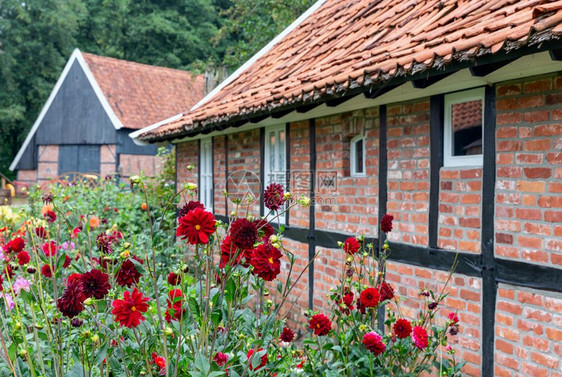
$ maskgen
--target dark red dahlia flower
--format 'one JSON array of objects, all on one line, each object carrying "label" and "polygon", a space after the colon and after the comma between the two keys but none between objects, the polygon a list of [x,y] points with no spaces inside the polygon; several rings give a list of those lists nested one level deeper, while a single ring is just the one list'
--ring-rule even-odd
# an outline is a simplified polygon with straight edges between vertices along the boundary
[{"label": "dark red dahlia flower", "polygon": [[411,336],[415,346],[416,347],[421,350],[421,349],[425,349],[428,345],[428,336],[426,331],[423,327],[419,326],[415,326],[412,331],[412,332]]},{"label": "dark red dahlia flower", "polygon": [[255,224],[244,218],[241,218],[236,220],[231,224],[230,233],[231,238],[234,245],[244,250],[252,248],[258,237],[258,232]]},{"label": "dark red dahlia flower", "polygon": [[316,314],[311,317],[309,324],[309,329],[312,329],[315,335],[322,336],[327,335],[331,329],[331,321],[326,315],[322,314]]},{"label": "dark red dahlia flower", "polygon": [[451,312],[448,314],[448,318],[449,318],[451,324],[457,324],[459,322],[459,318],[457,314],[455,312]]},{"label": "dark red dahlia flower", "polygon": [[280,340],[284,342],[289,343],[293,341],[295,336],[294,332],[289,328],[288,327],[284,327],[280,336]]},{"label": "dark red dahlia flower", "polygon": [[264,349],[260,347],[256,352],[253,348],[248,351],[247,358],[250,364],[249,368],[253,371],[262,368],[266,366],[268,357],[267,353],[261,356],[260,361],[260,365],[256,366],[252,359],[253,354],[259,352],[263,350]]},{"label": "dark red dahlia flower", "polygon": [[393,326],[393,329],[395,334],[399,339],[403,339],[409,337],[412,331],[411,322],[406,319],[398,319]]},{"label": "dark red dahlia flower", "polygon": [[276,183],[272,183],[265,189],[264,196],[264,206],[269,209],[275,211],[279,210],[285,203],[283,186]]},{"label": "dark red dahlia flower", "polygon": [[370,332],[365,334],[362,341],[366,348],[376,356],[380,355],[385,351],[386,347],[382,340],[382,337],[378,333],[374,332]]},{"label": "dark red dahlia flower", "polygon": [[46,264],[42,266],[41,270],[41,274],[46,277],[49,278],[53,277],[52,276],[52,274],[51,267],[48,265]]},{"label": "dark red dahlia flower", "polygon": [[65,269],[69,267],[72,261],[72,259],[67,255],[65,255],[65,259],[63,264],[63,268],[65,268]]},{"label": "dark red dahlia flower", "polygon": [[225,365],[228,361],[228,355],[225,354],[221,352],[217,352],[213,358],[214,362],[219,366],[221,366]]},{"label": "dark red dahlia flower", "polygon": [[43,216],[47,221],[48,223],[52,223],[57,220],[57,216],[55,212],[51,210],[45,212]]},{"label": "dark red dahlia flower", "polygon": [[379,291],[377,289],[373,288],[366,288],[366,289],[362,291],[360,295],[360,299],[363,305],[368,308],[369,307],[374,307],[378,306],[380,297]]},{"label": "dark red dahlia flower", "polygon": [[264,241],[264,242],[268,242],[270,237],[270,236],[274,234],[274,229],[268,221],[264,219],[257,219],[259,220],[254,220],[254,223],[257,229],[258,233],[258,237]]},{"label": "dark red dahlia flower", "polygon": [[68,281],[65,289],[62,296],[57,300],[57,307],[62,314],[68,318],[72,318],[76,316],[81,313],[84,309],[83,303],[86,298],[83,290],[82,283],[80,279],[74,279]]},{"label": "dark red dahlia flower", "polygon": [[170,285],[177,285],[181,284],[181,275],[179,275],[173,272],[172,272],[168,275],[167,280]]},{"label": "dark red dahlia flower", "polygon": [[[121,286],[125,286],[130,287],[133,285],[137,284],[141,276],[141,274],[137,269],[134,263],[129,259],[127,259],[122,263],[121,267],[117,272],[115,276],[116,278],[116,282]],[[143,261],[135,256],[132,257],[137,261],[143,265]]]},{"label": "dark red dahlia flower", "polygon": [[174,289],[169,292],[168,296],[167,305],[167,309],[165,315],[165,319],[169,324],[173,320],[180,320],[184,311],[183,306],[183,292],[179,289]]},{"label": "dark red dahlia flower", "polygon": [[7,253],[16,253],[16,254],[22,251],[25,246],[25,242],[21,237],[17,237],[7,243],[4,249]]},{"label": "dark red dahlia flower", "polygon": [[35,233],[37,236],[38,237],[43,239],[47,237],[47,233],[44,227],[40,226],[35,228]]},{"label": "dark red dahlia flower", "polygon": [[393,225],[392,222],[394,218],[393,215],[385,214],[382,219],[381,222],[380,227],[381,225],[381,231],[385,233],[389,233],[393,229]]},{"label": "dark red dahlia flower", "polygon": [[251,260],[251,264],[254,268],[253,273],[266,281],[271,281],[275,279],[280,272],[281,265],[280,260],[282,253],[276,248],[268,243],[260,244],[253,252]]},{"label": "dark red dahlia flower", "polygon": [[207,244],[209,241],[209,236],[215,232],[215,228],[216,220],[212,214],[200,208],[195,208],[179,219],[179,225],[176,232],[177,236],[183,239],[188,239],[189,244]]},{"label": "dark red dahlia flower", "polygon": [[14,271],[11,265],[10,264],[6,264],[4,268],[4,274],[11,279],[12,279],[14,275]]},{"label": "dark red dahlia flower", "polygon": [[344,242],[343,246],[343,250],[348,254],[353,255],[360,249],[360,245],[358,241],[355,237],[350,237]]},{"label": "dark red dahlia flower", "polygon": [[54,241],[50,241],[43,244],[42,249],[45,255],[45,256],[49,257],[50,256],[55,256],[57,251],[57,246],[55,242]]},{"label": "dark red dahlia flower", "polygon": [[146,302],[150,299],[143,296],[143,294],[135,287],[132,292],[125,291],[122,300],[118,299],[114,300],[112,304],[113,308],[111,312],[115,317],[115,321],[119,322],[120,326],[124,326],[130,328],[134,328],[138,326],[140,322],[145,320],[143,314],[148,310],[149,306]]},{"label": "dark red dahlia flower", "polygon": [[112,253],[113,251],[112,244],[114,241],[114,237],[110,236],[104,232],[99,234],[96,238],[96,243],[99,251],[103,253]]},{"label": "dark red dahlia flower", "polygon": [[27,251],[23,250],[17,254],[18,264],[20,265],[24,265],[28,263],[29,263],[30,259],[29,253]]},{"label": "dark red dahlia flower", "polygon": [[219,264],[219,268],[224,268],[228,264],[232,265],[232,266],[241,264],[243,258],[244,258],[244,262],[242,264],[244,267],[248,267],[252,258],[253,250],[249,249],[242,251],[234,245],[230,236],[226,236],[221,245],[221,258]]},{"label": "dark red dahlia flower", "polygon": [[[349,315],[350,311],[354,309],[353,300],[354,302],[354,294],[351,292],[347,292],[340,301],[339,299],[338,301],[339,306],[338,308],[342,313]],[[338,297],[339,298],[339,294]]]},{"label": "dark red dahlia flower", "polygon": [[394,291],[391,285],[389,284],[385,281],[382,281],[377,287],[378,290],[380,295],[380,301],[390,300],[394,298]]},{"label": "dark red dahlia flower", "polygon": [[197,201],[189,201],[188,203],[184,205],[179,209],[178,216],[180,218],[186,215],[191,211],[197,208],[205,209],[205,207],[201,202]]},{"label": "dark red dahlia flower", "polygon": [[164,357],[160,356],[153,352],[151,356],[154,364],[161,369],[161,375],[164,375],[165,373],[166,362]]},{"label": "dark red dahlia flower", "polygon": [[102,299],[108,294],[111,287],[109,283],[109,276],[101,271],[97,269],[93,269],[88,272],[84,273],[81,278],[83,286],[84,294],[88,297],[93,297],[97,299]]}]

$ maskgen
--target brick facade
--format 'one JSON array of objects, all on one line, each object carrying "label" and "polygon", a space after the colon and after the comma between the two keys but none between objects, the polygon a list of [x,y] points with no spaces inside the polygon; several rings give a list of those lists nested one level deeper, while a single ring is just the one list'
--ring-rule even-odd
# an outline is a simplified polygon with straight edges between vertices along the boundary
[{"label": "brick facade", "polygon": [[[147,176],[155,176],[162,168],[162,158],[157,156],[145,155],[141,155],[119,154],[119,165],[118,170],[122,178],[126,178],[130,176],[139,174],[142,171]],[[102,163],[102,169],[105,164]]]},{"label": "brick facade", "polygon": [[[562,264],[562,95],[562,75],[547,75],[496,85],[496,184],[495,189],[494,250],[496,257],[560,268]],[[377,236],[379,176],[379,108],[369,108],[362,111],[315,119],[317,174],[327,170],[337,175],[337,192],[330,192],[316,182],[315,230],[344,235],[363,233],[367,236]],[[430,197],[430,100],[426,98],[387,106],[387,132],[388,180],[387,212],[395,216],[394,229],[388,237],[399,244],[426,247],[428,243]],[[494,369],[497,376],[534,376],[561,377],[562,303],[560,294],[500,284],[495,303]],[[462,252],[477,258],[482,244],[483,177],[485,173],[480,165],[463,167],[442,167],[439,172],[438,232],[436,238],[440,249]],[[479,276],[455,273],[447,288],[448,295],[439,314],[444,317],[450,311],[458,311],[462,328],[456,339],[459,358],[465,361],[464,374],[479,377],[484,364],[483,342],[485,330],[482,321],[484,314],[484,280]],[[390,261],[387,266],[387,277],[402,300],[401,311],[413,318],[421,307],[419,292],[423,288],[441,289],[448,272]],[[223,151],[222,136],[215,137],[215,194],[221,179],[222,159],[228,159],[228,174],[245,169],[260,176],[260,129],[228,134],[227,157]],[[326,311],[330,306],[326,298],[341,272],[342,253],[334,246],[314,248],[320,255],[315,262],[313,287],[312,309]],[[290,190],[297,195],[311,193],[295,173],[310,170],[309,120],[289,124]],[[350,177],[349,140],[358,133],[367,137],[366,177]],[[197,168],[187,172],[185,165],[197,162],[197,142],[189,142],[178,145],[178,182],[197,181]],[[307,275],[294,292],[294,305],[285,313],[293,323],[303,323],[302,312],[309,304]],[[289,214],[288,226],[306,230],[310,224],[309,208],[295,207]],[[298,269],[305,266],[308,259],[308,244],[285,237],[284,246],[297,255]],[[259,214],[259,206],[251,205],[251,213]],[[335,197],[335,202],[325,204],[324,197]]]}]

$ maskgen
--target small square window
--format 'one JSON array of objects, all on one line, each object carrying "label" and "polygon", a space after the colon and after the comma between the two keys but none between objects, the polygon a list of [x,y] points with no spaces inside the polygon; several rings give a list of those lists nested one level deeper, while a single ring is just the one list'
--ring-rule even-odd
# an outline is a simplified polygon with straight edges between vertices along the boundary
[{"label": "small square window", "polygon": [[363,135],[358,135],[351,140],[350,145],[350,160],[351,176],[365,176],[366,171],[365,166],[365,139]]},{"label": "small square window", "polygon": [[484,105],[484,88],[479,88],[451,94],[445,96],[444,101],[444,166],[475,166],[482,165],[483,135]]}]

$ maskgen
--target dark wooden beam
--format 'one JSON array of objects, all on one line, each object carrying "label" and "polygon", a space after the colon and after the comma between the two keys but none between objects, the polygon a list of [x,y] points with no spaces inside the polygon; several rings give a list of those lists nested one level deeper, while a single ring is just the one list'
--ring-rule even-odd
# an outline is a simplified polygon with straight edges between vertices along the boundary
[{"label": "dark wooden beam", "polygon": [[355,95],[339,97],[337,98],[330,99],[326,101],[326,105],[329,107],[336,107],[353,98],[357,96],[359,94],[355,94]]},{"label": "dark wooden beam", "polygon": [[308,271],[309,297],[309,309],[313,311],[314,305],[314,257],[316,252],[315,211],[316,166],[317,161],[316,142],[316,133],[315,118],[309,120],[309,144],[310,178],[310,199],[311,203],[309,209],[309,226],[307,238],[308,240],[308,251],[309,267]]},{"label": "dark wooden beam", "polygon": [[481,77],[487,76],[489,74],[509,64],[515,60],[516,59],[509,60],[494,62],[487,64],[477,65],[469,67],[470,73],[471,71],[472,76]]},{"label": "dark wooden beam", "polygon": [[311,103],[313,104],[308,104],[297,107],[296,110],[299,113],[306,113],[320,105],[320,103]]},{"label": "dark wooden beam", "polygon": [[440,178],[440,170],[443,165],[443,137],[444,131],[443,127],[444,117],[444,96],[442,94],[430,97],[430,186],[428,238],[430,247],[434,248],[438,248],[438,228],[439,206]]},{"label": "dark wooden beam", "polygon": [[274,112],[272,112],[271,117],[275,119],[279,119],[289,114],[295,110],[294,108],[289,108],[291,109],[286,109]]},{"label": "dark wooden beam", "polygon": [[551,49],[553,50],[549,50],[549,54],[552,60],[557,61],[562,61],[562,49]]},{"label": "dark wooden beam", "polygon": [[258,123],[270,117],[272,115],[268,114],[263,114],[258,116],[249,118],[251,123]]},{"label": "dark wooden beam", "polygon": [[455,72],[448,72],[446,73],[445,73],[434,75],[428,77],[412,80],[412,84],[414,88],[419,89],[423,89],[428,87],[436,83],[449,76]]},{"label": "dark wooden beam", "polygon": [[365,98],[369,99],[373,99],[381,96],[385,94],[398,87],[398,85],[386,85],[388,86],[380,87],[372,87],[367,91],[363,93]]}]

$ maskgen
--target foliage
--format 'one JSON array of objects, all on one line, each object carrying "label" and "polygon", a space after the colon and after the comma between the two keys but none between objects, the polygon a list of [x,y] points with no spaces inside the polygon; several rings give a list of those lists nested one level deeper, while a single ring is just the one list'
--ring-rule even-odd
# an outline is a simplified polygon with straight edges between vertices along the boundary
[{"label": "foliage", "polygon": [[240,66],[295,20],[316,1],[310,0],[236,0],[223,14],[225,21],[218,36],[218,41],[231,40],[235,41],[227,50],[224,62],[227,66],[234,68]]},{"label": "foliage", "polygon": [[[271,209],[265,219],[252,217],[246,202],[241,198],[227,225],[217,220],[194,199],[197,188],[195,184],[186,184],[179,194],[185,196],[177,229],[170,228],[165,211],[175,207],[178,196],[172,193],[168,205],[158,202],[143,176],[131,177],[131,192],[109,180],[95,187],[84,185],[55,187],[48,195],[30,194],[30,211],[23,215],[24,225],[5,227],[1,241],[3,282],[1,327],[0,376],[110,376],[164,375],[169,376],[292,376],[303,373],[314,376],[420,376],[423,372],[437,369],[442,376],[458,376],[461,364],[455,363],[454,352],[447,345],[447,333],[458,332],[458,318],[451,312],[446,322],[438,321],[436,314],[445,293],[425,291],[426,305],[413,322],[402,318],[399,299],[384,279],[385,259],[390,250],[387,243],[378,253],[379,258],[370,257],[374,247],[352,237],[341,245],[344,258],[341,276],[331,291],[332,313],[309,313],[310,323],[301,324],[314,331],[298,345],[293,339],[294,324],[285,323],[278,315],[308,267],[297,267],[296,258],[283,241],[283,226],[271,227],[281,213],[276,209],[310,205],[310,200],[303,197],[296,200],[278,184],[266,188],[264,207]],[[164,240],[166,235],[175,234],[183,239],[177,247]],[[393,219],[386,214],[382,228],[390,231]],[[396,329],[398,318],[415,329]],[[386,320],[379,318],[379,309],[387,306]],[[379,321],[385,321],[386,332],[381,334]]]}]

